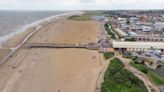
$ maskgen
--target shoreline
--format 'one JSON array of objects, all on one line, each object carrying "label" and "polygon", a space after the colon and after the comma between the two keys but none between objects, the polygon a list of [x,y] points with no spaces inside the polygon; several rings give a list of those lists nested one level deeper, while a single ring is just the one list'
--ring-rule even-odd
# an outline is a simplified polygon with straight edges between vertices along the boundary
[{"label": "shoreline", "polygon": [[[64,17],[68,17],[72,15],[80,14],[82,12],[69,12],[65,13],[53,16],[43,19],[37,21],[24,26],[22,29],[25,30],[20,32],[15,33],[10,36],[7,36],[7,38],[4,42],[0,43],[0,48],[1,50],[5,49],[9,49],[10,51],[8,53],[7,52],[5,56],[2,55],[0,61],[0,66],[9,58],[25,43],[29,38],[43,27],[52,22],[59,20],[59,19]],[[24,35],[24,37],[22,37],[14,38],[17,36],[21,35],[20,36]],[[12,43],[16,43],[18,44],[16,44],[13,46],[7,45],[10,44],[14,44]],[[16,42],[18,41],[13,41],[15,40],[21,40],[18,43]],[[28,29],[32,29],[31,31]]]},{"label": "shoreline", "polygon": [[73,11],[72,12],[68,12],[60,14],[55,15],[42,19],[35,21],[23,26],[19,29],[17,29],[17,31],[10,33],[7,35],[0,37],[0,48],[3,48],[3,46],[7,41],[11,39],[15,36],[27,31],[32,28],[34,28],[38,26],[44,25],[46,23],[50,22],[59,18],[63,16],[68,16],[76,14],[74,15],[79,14],[83,13],[81,12],[79,12]]},{"label": "shoreline", "polygon": [[[1,77],[0,84],[0,89],[3,92],[40,92],[42,88],[47,92],[52,92],[50,91],[56,92],[60,91],[75,92],[79,91],[80,92],[94,92],[96,88],[98,77],[102,67],[100,60],[103,60],[103,58],[98,51],[83,49],[67,49],[35,48],[37,49],[29,48],[19,48],[20,44],[17,48],[13,48],[16,52],[7,59],[5,63],[1,64],[0,71],[0,79]],[[68,20],[64,17],[56,21],[53,21],[45,26],[38,28],[39,30],[30,37],[27,42],[42,42],[59,43],[57,42],[66,43],[81,43],[96,42],[97,35],[99,30],[98,22],[94,21],[78,21]],[[28,85],[28,91],[26,89]],[[26,42],[26,40],[23,41]]]}]

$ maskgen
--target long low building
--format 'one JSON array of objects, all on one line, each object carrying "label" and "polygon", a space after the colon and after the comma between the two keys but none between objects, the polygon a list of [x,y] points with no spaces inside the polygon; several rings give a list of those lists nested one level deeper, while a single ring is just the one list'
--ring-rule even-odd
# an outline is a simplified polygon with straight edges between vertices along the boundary
[{"label": "long low building", "polygon": [[143,41],[146,42],[144,41],[155,42],[164,42],[164,37],[163,36],[151,35],[140,35],[132,37],[135,38],[136,41]]},{"label": "long low building", "polygon": [[115,28],[115,30],[120,37],[125,37],[129,35],[127,33],[123,31],[118,28]]},{"label": "long low building", "polygon": [[130,51],[146,51],[151,48],[159,49],[163,51],[164,49],[164,42],[130,42],[116,41],[112,41],[113,48],[114,48],[118,49],[116,48],[120,49],[118,48],[124,49]]}]

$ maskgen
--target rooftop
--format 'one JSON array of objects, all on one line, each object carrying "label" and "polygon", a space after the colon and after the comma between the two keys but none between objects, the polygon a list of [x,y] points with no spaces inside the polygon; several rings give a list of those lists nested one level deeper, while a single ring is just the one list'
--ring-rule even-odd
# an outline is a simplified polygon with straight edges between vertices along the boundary
[{"label": "rooftop", "polygon": [[153,48],[151,47],[158,49],[164,49],[164,43],[162,42],[129,42],[125,41],[127,42],[116,41],[112,41],[113,47],[116,48],[144,48],[148,49],[149,48]]},{"label": "rooftop", "polygon": [[122,37],[128,36],[128,34],[127,33],[123,31],[118,28],[115,28],[115,31]]}]

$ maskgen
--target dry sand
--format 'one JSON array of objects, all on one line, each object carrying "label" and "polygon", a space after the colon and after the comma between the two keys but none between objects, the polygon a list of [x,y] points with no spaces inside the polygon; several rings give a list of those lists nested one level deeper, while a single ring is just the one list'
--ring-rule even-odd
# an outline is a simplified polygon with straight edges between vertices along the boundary
[{"label": "dry sand", "polygon": [[[0,92],[95,92],[96,83],[100,70],[102,67],[101,63],[103,62],[102,55],[98,53],[98,51],[83,49],[66,49],[44,48],[20,48],[17,52],[12,55],[4,64],[0,66]],[[62,19],[51,23],[50,23],[42,28],[27,41],[31,42],[66,43],[83,43],[96,42],[96,39],[98,31],[98,22],[92,21],[73,21]],[[24,36],[15,37],[14,43],[20,42],[20,41]],[[13,42],[9,40],[6,46],[13,46]]]},{"label": "dry sand", "polygon": [[6,49],[0,48],[0,61],[12,51],[10,49]]},{"label": "dry sand", "polygon": [[53,22],[50,24],[46,26],[36,34],[34,34],[34,35],[31,39],[30,38],[28,42],[40,42],[55,43],[53,42],[58,43],[83,43],[96,42],[96,38],[98,33],[98,22],[92,21],[77,21],[63,20],[64,19],[57,21],[59,23]]}]

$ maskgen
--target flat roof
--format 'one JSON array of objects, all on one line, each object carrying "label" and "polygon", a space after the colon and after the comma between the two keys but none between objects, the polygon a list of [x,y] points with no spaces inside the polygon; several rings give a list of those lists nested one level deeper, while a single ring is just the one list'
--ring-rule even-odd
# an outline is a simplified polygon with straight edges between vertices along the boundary
[{"label": "flat roof", "polygon": [[118,28],[115,28],[115,30],[119,35],[124,37],[127,36],[129,35],[127,33],[123,31]]},{"label": "flat roof", "polygon": [[164,49],[164,42],[133,42],[125,41],[127,42],[119,41],[112,41],[113,47],[116,48],[144,48],[148,49],[154,47],[152,48],[160,49]]}]

